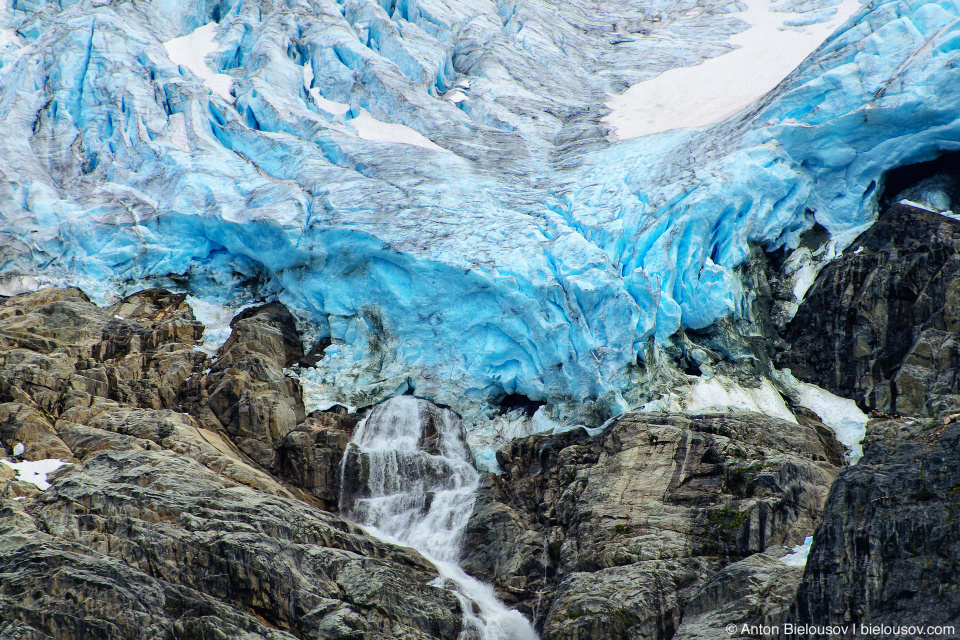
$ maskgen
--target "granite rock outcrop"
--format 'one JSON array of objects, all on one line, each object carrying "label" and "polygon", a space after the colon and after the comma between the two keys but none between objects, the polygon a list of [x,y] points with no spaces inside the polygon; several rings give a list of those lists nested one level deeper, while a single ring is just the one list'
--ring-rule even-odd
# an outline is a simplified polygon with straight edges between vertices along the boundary
[{"label": "granite rock outcrop", "polygon": [[890,414],[931,416],[945,411],[960,413],[960,220],[908,204],[895,204],[883,211],[877,222],[837,259],[825,265],[784,335],[791,348],[780,355],[778,364],[791,369],[796,377],[857,401],[863,408]]},{"label": "granite rock outcrop", "polygon": [[[515,441],[497,452],[503,475],[489,475],[468,528],[466,569],[495,584],[502,599],[534,618],[545,640],[583,638],[672,638],[680,627],[689,602],[700,602],[698,613],[708,610],[709,578],[728,565],[768,549],[801,543],[817,526],[829,488],[842,464],[842,447],[825,426],[796,425],[756,413],[704,414],[626,414],[614,420],[602,434],[591,437],[581,428],[556,435],[540,434]],[[725,590],[722,599],[742,599],[741,589]],[[744,609],[744,615],[762,618],[766,611]],[[790,600],[789,584],[777,590]]]},{"label": "granite rock outcrop", "polygon": [[336,468],[357,416],[334,413],[305,416],[299,385],[282,371],[304,355],[290,312],[278,304],[249,309],[234,320],[232,336],[213,359],[196,348],[205,331],[181,296],[157,289],[138,293],[102,310],[77,289],[49,289],[0,300],[0,442],[4,457],[29,461],[57,458],[67,463],[48,476],[51,486],[42,491],[0,463],[0,638],[63,639],[178,638],[311,639],[318,638],[457,638],[461,627],[461,600],[435,583],[437,570],[415,551],[385,543],[322,508],[336,508]]}]

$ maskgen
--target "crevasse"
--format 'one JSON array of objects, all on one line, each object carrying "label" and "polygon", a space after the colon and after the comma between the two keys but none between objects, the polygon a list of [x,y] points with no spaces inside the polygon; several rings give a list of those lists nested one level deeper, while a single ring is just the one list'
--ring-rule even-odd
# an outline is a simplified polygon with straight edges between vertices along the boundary
[{"label": "crevasse", "polygon": [[[630,405],[633,368],[680,328],[702,329],[727,316],[748,316],[750,299],[736,273],[754,247],[790,249],[817,222],[831,234],[836,252],[873,221],[884,170],[960,148],[959,5],[955,2],[890,1],[865,4],[769,95],[725,122],[611,143],[601,120],[609,97],[672,68],[695,65],[730,50],[729,38],[747,28],[731,3],[652,2],[642,7],[624,1],[516,4],[430,0],[381,3],[363,0],[104,3],[99,2],[5,4],[0,45],[0,284],[7,293],[26,283],[74,281],[101,297],[153,280],[238,306],[256,297],[277,297],[307,318],[315,336],[334,341],[314,376],[316,396],[360,405],[408,390],[451,406],[516,394],[561,405],[595,399],[608,414]],[[198,31],[209,56],[175,65],[166,45]],[[831,1],[807,3],[783,20],[816,23]]]}]

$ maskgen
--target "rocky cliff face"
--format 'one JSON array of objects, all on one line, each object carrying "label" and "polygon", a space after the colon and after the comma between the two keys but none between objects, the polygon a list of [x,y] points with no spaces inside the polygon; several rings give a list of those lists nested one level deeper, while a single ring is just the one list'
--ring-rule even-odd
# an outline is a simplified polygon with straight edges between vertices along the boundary
[{"label": "rocky cliff face", "polygon": [[[473,517],[468,567],[495,584],[502,596],[534,616],[545,638],[727,638],[727,624],[900,625],[960,625],[957,506],[960,393],[960,221],[900,196],[891,199],[877,223],[821,272],[780,341],[764,348],[781,348],[778,365],[789,367],[797,377],[855,400],[877,418],[868,424],[863,457],[857,466],[842,466],[838,449],[813,416],[800,414],[801,427],[758,415],[736,414],[695,416],[639,414],[622,416],[602,434],[591,438],[583,431],[534,436],[514,442],[497,455],[505,474],[491,477]],[[782,544],[796,544],[805,535],[813,535],[807,568],[784,565]],[[919,181],[956,184],[943,176],[922,175],[895,188],[920,201]],[[862,631],[857,637],[890,637]]]},{"label": "rocky cliff face", "polygon": [[[559,435],[537,435],[515,441],[497,454],[504,475],[490,475],[468,529],[466,568],[495,584],[503,598],[534,617],[545,639],[590,638],[671,638],[681,628],[688,602],[695,617],[727,605],[737,621],[780,615],[766,606],[752,607],[732,602],[747,597],[749,589],[719,588],[707,579],[728,564],[778,545],[796,544],[811,534],[819,519],[828,490],[840,467],[842,447],[822,425],[812,423],[799,426],[756,413],[695,416],[676,414],[628,414],[620,417],[601,434],[590,438],[582,428]],[[794,574],[775,590],[789,601],[798,576],[781,563],[783,570],[741,565],[740,572],[763,574],[767,588],[783,574]],[[684,632],[690,637],[724,631],[701,616]]]},{"label": "rocky cliff face", "polygon": [[[960,323],[960,255],[960,221],[907,203],[890,205],[875,225],[838,259],[823,270],[788,331],[793,347],[780,358],[798,376],[856,399],[862,406],[899,417],[882,416],[868,424],[863,457],[857,466],[843,469],[830,492],[789,620],[800,623],[823,625],[960,625],[960,599],[957,594],[960,529],[957,521],[960,426],[954,422],[960,405]],[[924,194],[915,182],[897,186],[918,199]],[[860,633],[858,637],[889,637],[882,634]],[[944,182],[949,176],[921,177]]]},{"label": "rocky cliff face", "polygon": [[298,384],[283,375],[282,368],[304,355],[288,312],[276,304],[247,311],[234,321],[232,336],[213,360],[194,348],[204,332],[182,297],[155,290],[138,293],[107,309],[97,308],[77,289],[52,289],[0,300],[0,443],[7,458],[22,444],[22,460],[59,458],[69,463],[50,477],[53,486],[42,492],[0,466],[0,638],[105,638],[457,638],[461,624],[461,603],[450,591],[431,585],[437,570],[414,551],[385,544],[318,507],[334,504],[337,491],[332,475],[355,419],[338,414],[318,414],[305,419]]},{"label": "rocky cliff face", "polygon": [[780,365],[791,368],[795,376],[855,400],[866,408],[907,415],[960,412],[960,343],[957,339],[960,317],[960,221],[910,205],[897,204],[884,211],[877,223],[844,252],[842,257],[828,264],[821,272],[784,336],[792,348],[780,356]]},{"label": "rocky cliff face", "polygon": [[[150,289],[101,310],[76,289],[52,289],[0,301],[0,443],[9,457],[22,442],[22,460],[59,458],[70,463],[51,476],[52,487],[42,492],[3,467],[0,519],[3,550],[0,571],[0,637],[57,638],[204,637],[287,638],[450,638],[460,633],[461,603],[448,591],[432,586],[437,572],[415,552],[385,544],[329,513],[340,494],[338,466],[358,416],[334,411],[304,416],[300,387],[282,369],[305,359],[292,318],[280,304],[249,309],[233,320],[231,337],[212,359],[195,348],[204,331],[181,296]],[[505,600],[536,618],[546,638],[708,637],[727,621],[779,619],[800,575],[776,559],[812,531],[841,462],[841,446],[813,419],[799,427],[756,414],[711,415],[629,414],[592,438],[583,429],[517,440],[498,454],[506,475],[489,476],[468,529],[466,569],[494,583]]]},{"label": "rocky cliff face", "polygon": [[844,470],[831,491],[821,525],[816,532],[803,581],[799,589],[793,618],[796,622],[821,624],[952,625],[960,631],[960,520],[960,476],[960,424],[926,420],[883,420],[870,425],[864,456],[858,465]]},{"label": "rocky cliff face", "polygon": [[[496,454],[503,473],[485,477],[464,541],[464,569],[495,586],[498,596],[533,619],[544,640],[725,637],[728,624],[960,624],[957,474],[960,446],[960,358],[956,356],[960,313],[960,222],[909,204],[893,204],[853,246],[823,270],[786,332],[780,366],[875,411],[858,466],[845,466],[842,447],[815,415],[798,411],[799,425],[758,414],[623,414],[592,437],[585,429],[515,439]],[[334,514],[341,494],[339,464],[360,417],[338,410],[305,415],[300,387],[283,369],[315,361],[319,354],[305,355],[291,315],[281,304],[248,309],[233,320],[231,337],[213,358],[195,348],[205,331],[181,296],[149,289],[101,310],[76,289],[50,289],[0,300],[0,445],[6,458],[65,460],[44,492],[0,464],[0,638],[456,638],[462,629],[462,601],[436,585],[437,570],[414,551],[380,542]],[[814,539],[806,568],[786,565],[780,558],[809,535]]]},{"label": "rocky cliff face", "polygon": [[[743,625],[772,627],[782,625],[787,619],[799,583],[803,574],[803,566],[788,565],[782,560],[784,548],[774,546],[728,565],[708,579],[685,603],[681,624],[672,640],[715,640],[722,637],[730,637],[727,627],[732,624],[742,631]],[[736,636],[748,635],[738,632]]]}]

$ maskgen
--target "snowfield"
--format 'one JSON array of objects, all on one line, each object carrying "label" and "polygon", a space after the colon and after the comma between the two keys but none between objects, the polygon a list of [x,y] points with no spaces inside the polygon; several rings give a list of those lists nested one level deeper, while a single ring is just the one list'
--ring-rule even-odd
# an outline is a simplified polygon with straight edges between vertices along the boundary
[{"label": "snowfield", "polygon": [[746,9],[736,14],[748,25],[746,29],[730,38],[728,42],[736,47],[733,51],[704,61],[697,65],[669,70],[652,79],[634,85],[607,103],[612,111],[603,120],[614,128],[613,139],[622,140],[682,128],[701,127],[721,121],[752,105],[774,88],[809,55],[815,51],[831,33],[860,7],[859,0],[844,0],[833,7],[813,11],[806,19],[800,18],[768,0],[750,0],[742,2]]}]

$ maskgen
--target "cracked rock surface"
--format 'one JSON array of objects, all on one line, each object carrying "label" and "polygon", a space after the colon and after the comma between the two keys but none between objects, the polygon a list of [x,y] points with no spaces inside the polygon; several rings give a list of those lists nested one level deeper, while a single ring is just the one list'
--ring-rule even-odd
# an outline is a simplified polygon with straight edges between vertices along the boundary
[{"label": "cracked rock surface", "polygon": [[[813,422],[801,426],[759,414],[747,412],[693,416],[681,414],[624,414],[602,433],[591,438],[582,428],[558,435],[540,434],[517,440],[497,453],[504,475],[489,475],[468,528],[466,568],[494,583],[504,600],[533,616],[545,639],[602,638],[673,638],[689,610],[699,615],[731,600],[749,597],[732,577],[721,583],[709,577],[746,556],[797,544],[816,527],[829,489],[841,464],[841,446],[827,429]],[[765,605],[741,606],[735,620],[757,620],[777,614]],[[789,604],[797,578],[784,580],[774,591]],[[768,584],[781,576],[754,561],[747,571],[766,570]]]},{"label": "cracked rock surface", "polygon": [[[345,446],[354,417],[320,414],[304,418],[298,384],[284,376],[281,368],[304,353],[284,307],[268,304],[237,317],[233,334],[213,362],[195,348],[204,331],[181,296],[154,289],[135,294],[107,309],[97,308],[78,289],[49,289],[0,300],[0,445],[9,459],[20,442],[24,461],[58,458],[68,463],[47,477],[52,486],[44,491],[15,478],[11,468],[0,464],[0,638],[60,639],[193,638],[291,639],[296,638],[457,638],[461,623],[460,602],[450,591],[429,584],[439,575],[417,552],[381,542],[322,508],[335,488],[328,486],[330,460],[318,462],[317,448]],[[215,400],[226,384],[233,395],[227,412]],[[296,457],[299,475],[277,471]],[[305,442],[290,440],[300,432]]]}]

